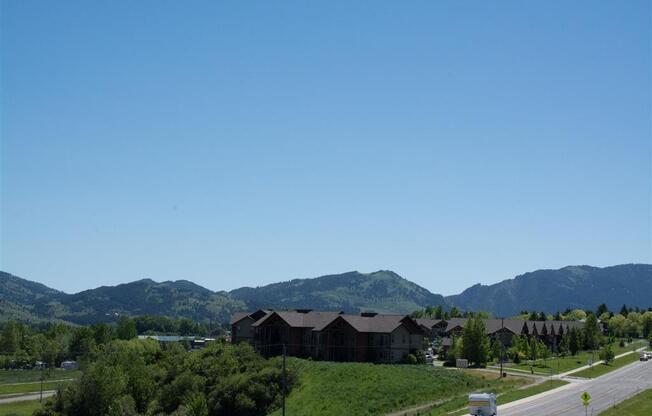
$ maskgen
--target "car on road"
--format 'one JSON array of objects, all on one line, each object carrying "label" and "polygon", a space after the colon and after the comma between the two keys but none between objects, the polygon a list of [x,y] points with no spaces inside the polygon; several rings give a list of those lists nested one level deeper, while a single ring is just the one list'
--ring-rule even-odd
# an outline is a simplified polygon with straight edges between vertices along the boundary
[{"label": "car on road", "polygon": [[647,361],[651,359],[652,359],[652,353],[646,352],[641,352],[640,357],[640,361]]}]

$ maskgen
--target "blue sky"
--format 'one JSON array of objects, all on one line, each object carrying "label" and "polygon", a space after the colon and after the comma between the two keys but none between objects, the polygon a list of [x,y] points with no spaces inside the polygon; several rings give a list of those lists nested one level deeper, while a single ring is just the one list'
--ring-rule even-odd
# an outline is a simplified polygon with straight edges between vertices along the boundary
[{"label": "blue sky", "polygon": [[215,290],[355,270],[391,269],[437,293],[453,294],[477,282],[492,283],[530,270],[575,264],[608,265],[631,262],[652,262],[651,189],[651,13],[648,1],[608,2],[444,2],[309,2],[1,1],[1,269],[69,292],[148,277],[156,280],[187,279]]}]

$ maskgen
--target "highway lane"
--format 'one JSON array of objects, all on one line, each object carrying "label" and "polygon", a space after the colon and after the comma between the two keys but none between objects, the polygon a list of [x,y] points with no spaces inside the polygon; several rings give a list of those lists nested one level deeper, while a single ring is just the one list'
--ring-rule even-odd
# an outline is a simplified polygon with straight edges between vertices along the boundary
[{"label": "highway lane", "polygon": [[498,416],[585,416],[585,411],[580,395],[586,390],[592,397],[586,413],[590,415],[595,415],[608,408],[643,390],[652,388],[652,361],[646,362],[636,362],[620,369],[595,379],[573,380],[571,384],[562,387],[558,389],[498,407]]}]

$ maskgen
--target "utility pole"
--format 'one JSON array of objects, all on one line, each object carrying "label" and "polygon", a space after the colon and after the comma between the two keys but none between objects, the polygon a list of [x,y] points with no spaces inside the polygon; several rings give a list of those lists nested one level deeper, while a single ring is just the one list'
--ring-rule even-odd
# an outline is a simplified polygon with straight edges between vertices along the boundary
[{"label": "utility pole", "polygon": [[501,317],[501,331],[500,340],[501,344],[500,365],[500,378],[502,378],[504,373],[503,372],[504,351],[503,333],[504,329],[504,318]]},{"label": "utility pole", "polygon": [[42,359],[40,365],[41,369],[40,380],[40,395],[39,402],[42,402],[43,388],[43,380],[44,376],[43,372],[44,362]]},{"label": "utility pole", "polygon": [[286,344],[283,344],[283,351],[282,372],[282,416],[286,416],[285,407],[286,385],[286,354],[287,356],[286,348]]}]

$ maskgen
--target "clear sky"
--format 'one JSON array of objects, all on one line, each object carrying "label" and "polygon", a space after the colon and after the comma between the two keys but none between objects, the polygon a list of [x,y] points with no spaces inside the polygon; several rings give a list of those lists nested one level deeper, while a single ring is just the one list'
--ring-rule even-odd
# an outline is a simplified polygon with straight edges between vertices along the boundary
[{"label": "clear sky", "polygon": [[215,290],[349,271],[390,269],[436,293],[453,294],[477,282],[492,283],[531,270],[577,264],[605,265],[652,261],[651,224],[651,13],[649,1],[475,1],[350,2],[260,1],[47,1],[1,0],[1,269],[69,292],[148,277],[156,280],[187,279]]}]

